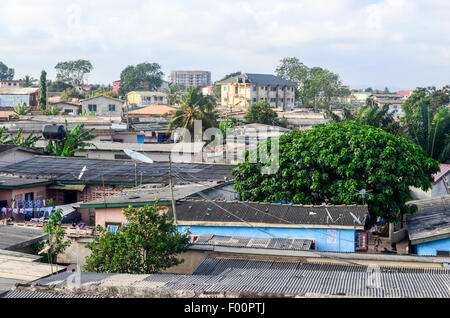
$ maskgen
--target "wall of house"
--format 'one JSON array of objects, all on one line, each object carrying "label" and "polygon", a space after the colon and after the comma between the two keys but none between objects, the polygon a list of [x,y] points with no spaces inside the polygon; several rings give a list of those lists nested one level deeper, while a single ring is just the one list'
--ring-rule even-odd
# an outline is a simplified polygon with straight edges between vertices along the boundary
[{"label": "wall of house", "polygon": [[437,256],[437,251],[450,251],[450,238],[446,238],[448,239],[444,239],[436,241],[419,244],[417,244],[417,254],[421,256]]},{"label": "wall of house", "polygon": [[435,197],[447,195],[449,194],[445,185],[443,178],[441,178],[437,183],[433,184],[431,191],[431,196],[432,198]]},{"label": "wall of house", "polygon": [[[82,111],[86,110],[86,112],[89,112],[89,105],[97,105],[97,110],[95,113],[96,116],[103,116],[120,117],[122,114],[123,101],[114,100],[106,97],[100,96],[100,97],[83,101],[81,103],[82,107]],[[109,111],[109,105],[115,105],[115,111]]]},{"label": "wall of house", "polygon": [[28,106],[32,106],[34,105],[30,105],[30,95],[26,95],[8,94],[3,94],[5,95],[0,95],[0,106],[5,107],[14,107],[18,105],[18,104],[22,105],[24,103]]},{"label": "wall of house", "polygon": [[[197,235],[207,235],[211,234],[227,236],[233,236],[259,238],[268,238],[272,237],[268,233],[277,238],[294,238],[311,239],[315,241],[315,249],[319,251],[351,252],[355,252],[355,237],[356,231],[352,229],[334,229],[304,228],[273,228],[237,227],[215,226],[189,226],[191,233]],[[183,225],[179,226],[178,225],[179,231],[184,232],[187,230],[188,226]]]},{"label": "wall of house", "polygon": [[[105,227],[107,222],[108,223],[121,223],[123,226],[127,221],[122,211],[127,207],[110,207],[106,208],[95,208],[95,221],[96,225],[101,225],[99,226]],[[161,206],[164,211],[168,211],[169,205],[165,206]],[[134,208],[141,208],[144,206],[137,206]]]},{"label": "wall of house", "polygon": [[5,165],[13,164],[32,158],[35,154],[19,150],[16,151],[8,152],[5,154],[0,153],[0,167],[7,166]]}]

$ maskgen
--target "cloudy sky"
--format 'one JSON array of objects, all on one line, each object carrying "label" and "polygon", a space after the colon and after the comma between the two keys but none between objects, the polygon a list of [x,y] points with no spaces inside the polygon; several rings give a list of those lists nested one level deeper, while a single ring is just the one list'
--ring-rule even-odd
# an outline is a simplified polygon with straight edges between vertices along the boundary
[{"label": "cloudy sky", "polygon": [[321,66],[339,74],[345,83],[354,87],[372,87],[398,89],[412,89],[418,86],[442,86],[450,83],[450,0],[221,0],[145,0],[81,0],[77,1],[45,0],[0,0],[0,61],[15,69],[17,79],[28,74],[38,79],[41,69],[46,69],[51,79],[55,77],[54,67],[58,61],[87,58],[95,67],[89,78],[90,82],[110,83],[119,78],[124,67],[146,61],[160,63],[166,76],[174,69],[198,69],[211,71],[213,80],[235,71],[259,73],[273,73],[281,58],[293,55],[309,66]]}]

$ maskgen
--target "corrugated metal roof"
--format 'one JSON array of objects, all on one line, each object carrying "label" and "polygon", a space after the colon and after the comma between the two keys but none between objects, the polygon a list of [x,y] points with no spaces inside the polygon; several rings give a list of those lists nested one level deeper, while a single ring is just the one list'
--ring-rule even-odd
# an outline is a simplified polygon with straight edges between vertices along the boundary
[{"label": "corrugated metal roof", "polygon": [[[101,288],[119,286],[127,286],[132,294],[133,287],[154,289],[159,288],[183,291],[223,292],[234,291],[291,294],[343,295],[357,297],[419,297],[450,298],[450,269],[414,269],[381,267],[374,271],[366,266],[328,264],[320,264],[239,259],[215,258],[206,258],[195,271],[193,275],[175,274],[168,273],[145,275],[81,273],[82,286],[88,285]],[[42,287],[54,285],[63,286],[69,273],[63,273],[33,282],[36,285]],[[22,297],[37,297],[36,293],[15,293]],[[51,293],[57,293],[49,289],[50,297],[56,297]],[[83,295],[92,295],[95,293],[88,293]],[[14,294],[10,292],[9,297]]]},{"label": "corrugated metal roof", "polygon": [[[286,224],[330,225],[343,226],[359,226],[349,212],[354,214],[363,225],[368,214],[368,207],[363,205],[315,206],[299,205],[268,203],[252,202],[242,202],[236,201],[230,202],[194,200],[188,200],[178,203],[176,209],[178,221],[230,222],[242,222],[241,218],[247,222],[263,223]],[[333,219],[333,220],[328,219],[327,209]],[[236,217],[223,210],[225,209],[238,217]],[[172,215],[171,208],[168,215]]]},{"label": "corrugated metal roof", "polygon": [[[29,175],[48,176],[57,181],[71,181],[87,183],[91,182],[98,183],[102,183],[102,177],[105,183],[135,183],[135,165],[134,161],[116,160],[80,159],[70,158],[46,157],[34,157],[27,160],[0,168],[0,173],[16,175]],[[232,179],[231,172],[236,166],[227,165],[205,164],[181,163],[174,163],[172,166],[175,171],[181,178],[174,176],[174,183],[214,181],[223,181],[225,178]],[[142,177],[142,183],[168,183],[168,164],[156,162],[152,164],[137,163],[137,174],[139,181]],[[83,176],[82,180],[78,180],[78,175],[85,165],[86,170]]]}]

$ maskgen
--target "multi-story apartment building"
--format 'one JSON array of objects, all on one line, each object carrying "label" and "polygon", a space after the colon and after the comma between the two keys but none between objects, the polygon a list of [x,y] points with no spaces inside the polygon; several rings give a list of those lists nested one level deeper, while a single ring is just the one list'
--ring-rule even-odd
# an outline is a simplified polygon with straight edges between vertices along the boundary
[{"label": "multi-story apartment building", "polygon": [[251,105],[260,101],[267,101],[273,108],[282,108],[285,112],[293,109],[295,98],[295,90],[297,83],[269,74],[255,74],[245,73],[227,79],[218,83],[221,87],[221,105],[232,108],[245,109]]},{"label": "multi-story apartment building", "polygon": [[0,80],[0,87],[10,87],[8,88],[15,87],[20,87],[23,82],[22,80]]},{"label": "multi-story apartment building", "polygon": [[185,87],[198,86],[202,87],[211,85],[211,72],[207,71],[171,71],[170,81],[175,85],[180,85]]}]

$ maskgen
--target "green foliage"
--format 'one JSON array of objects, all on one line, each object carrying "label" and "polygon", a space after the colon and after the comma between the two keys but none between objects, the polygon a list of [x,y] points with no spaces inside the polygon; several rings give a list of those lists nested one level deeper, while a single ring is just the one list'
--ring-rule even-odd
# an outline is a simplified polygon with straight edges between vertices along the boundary
[{"label": "green foliage", "polygon": [[81,60],[60,62],[55,66],[56,72],[57,70],[56,80],[67,84],[74,85],[82,85],[84,82],[85,76],[92,71],[93,67],[90,61],[86,60]]},{"label": "green foliage", "polygon": [[131,65],[126,67],[121,73],[120,78],[120,85],[119,92],[122,96],[132,91],[139,90],[143,90],[156,91],[162,84],[162,76],[164,75],[161,70],[161,66],[157,63],[149,63],[145,62],[134,66]]},{"label": "green foliage", "polygon": [[90,249],[91,253],[86,259],[86,263],[84,270],[88,271],[108,273],[119,273],[142,274],[154,273],[159,271],[182,263],[184,261],[177,258],[178,254],[186,251],[190,240],[189,233],[183,234],[178,232],[176,226],[166,213],[161,213],[161,207],[154,205],[137,209],[131,207],[123,210],[124,215],[129,223],[125,226],[121,227],[116,234],[100,229],[101,235],[96,237],[93,242],[86,244],[86,247]]},{"label": "green foliage", "polygon": [[338,75],[331,72],[325,69],[318,67],[309,68],[295,57],[289,57],[281,60],[279,65],[275,71],[277,75],[288,80],[296,82],[299,84],[296,92],[296,99],[299,99],[303,105],[311,106],[315,109],[321,108],[329,110],[333,102],[334,98],[350,95],[350,91],[342,87],[342,83]]},{"label": "green foliage", "polygon": [[26,103],[21,104],[23,105],[18,104],[18,105],[14,107],[14,114],[15,112],[14,118],[18,118],[23,115],[27,115],[27,114],[31,113],[32,109],[33,108],[29,107]]},{"label": "green foliage", "polygon": [[99,87],[95,89],[90,91],[87,95],[86,98],[90,98],[104,95],[116,98],[120,97],[116,93],[112,91],[110,87],[100,86]]},{"label": "green foliage", "polygon": [[1,143],[6,144],[11,144],[21,146],[27,148],[32,148],[36,142],[42,138],[41,136],[35,136],[31,133],[25,138],[23,135],[23,128],[20,128],[18,132],[17,137],[15,137],[9,134],[4,136],[3,137],[4,130],[5,132],[5,127],[2,127],[0,137]]},{"label": "green foliage", "polygon": [[38,98],[38,109],[43,110],[45,110],[47,106],[47,83],[46,76],[47,74],[45,70],[44,70],[41,72],[39,89]]},{"label": "green foliage", "polygon": [[37,80],[28,75],[27,75],[22,79],[23,83],[20,85],[23,87],[31,87],[36,81],[37,83]]},{"label": "green foliage", "polygon": [[57,106],[49,106],[44,110],[44,114],[47,115],[57,115],[61,112],[61,108],[60,108]]},{"label": "green foliage", "polygon": [[0,61],[0,80],[13,80],[15,72],[15,70],[11,68],[8,68],[4,63]]},{"label": "green foliage", "polygon": [[405,115],[400,119],[405,130],[406,137],[413,141],[424,149],[429,156],[443,163],[450,163],[450,112],[449,108],[450,100],[450,86],[446,86],[439,90],[434,87],[422,88],[417,88],[410,97],[409,96],[402,106]]},{"label": "green foliage", "polygon": [[260,101],[256,103],[251,105],[250,105],[245,116],[244,115],[244,120],[249,123],[257,123],[269,125],[278,125],[279,123],[278,116],[276,112],[275,112],[267,101]]},{"label": "green foliage", "polygon": [[52,261],[56,261],[57,255],[64,253],[65,249],[71,244],[71,240],[65,240],[65,231],[62,229],[61,224],[63,217],[63,210],[58,208],[55,212],[51,213],[49,217],[48,222],[43,231],[48,234],[48,238],[45,244],[50,247],[48,254],[50,255]]},{"label": "green foliage", "polygon": [[84,124],[80,124],[76,126],[69,132],[67,122],[67,120],[65,124],[67,133],[65,139],[54,141],[50,139],[45,149],[45,151],[48,153],[55,156],[66,157],[72,157],[78,152],[83,150],[89,146],[95,146],[91,143],[89,141],[97,137],[91,133],[96,129],[92,128],[93,129],[84,130]]},{"label": "green foliage", "polygon": [[390,104],[386,104],[381,107],[374,103],[368,103],[360,108],[353,114],[350,109],[345,107],[342,110],[342,117],[340,117],[328,109],[326,112],[327,116],[331,118],[332,121],[336,122],[353,120],[360,124],[365,125],[370,125],[375,127],[380,128],[387,132],[391,133],[395,135],[400,135],[401,131],[401,127],[400,122],[396,121],[393,114],[389,109]]},{"label": "green foliage", "polygon": [[174,116],[169,123],[169,130],[172,131],[178,128],[185,128],[191,133],[191,140],[194,140],[194,122],[199,119],[202,123],[202,132],[211,127],[218,127],[217,118],[218,115],[215,106],[214,98],[210,96],[203,96],[200,87],[188,87],[179,102],[181,106],[179,109],[173,112]]},{"label": "green foliage", "polygon": [[85,97],[85,95],[77,91],[74,87],[70,87],[63,91],[63,92],[60,97],[60,100],[61,102],[66,101],[70,101],[73,99],[71,98],[84,99]]},{"label": "green foliage", "polygon": [[167,101],[168,105],[177,105],[179,104],[184,92],[184,88],[181,86],[177,85],[173,85],[169,87],[166,93],[167,93]]},{"label": "green foliage", "polygon": [[[364,188],[367,192],[366,198],[372,223],[378,215],[392,221],[397,220],[402,213],[412,213],[415,209],[404,204],[411,199],[410,187],[417,187],[425,191],[431,188],[433,179],[431,175],[439,171],[439,163],[427,157],[422,148],[402,137],[398,137],[372,126],[358,124],[352,120],[343,122],[315,125],[312,130],[304,131],[295,130],[279,137],[279,170],[273,174],[261,175],[261,166],[270,166],[270,163],[248,163],[249,156],[246,152],[246,161],[238,165],[238,170],[232,172],[235,178],[235,190],[241,193],[243,200],[268,202],[284,200],[305,204],[346,204],[363,203],[358,191]],[[267,148],[271,150],[271,140],[267,140]]]},{"label": "green foliage", "polygon": [[52,85],[49,85],[48,90],[50,92],[63,92],[67,89],[72,88],[73,86],[69,84],[67,84],[61,81],[55,81],[50,84]]},{"label": "green foliage", "polygon": [[83,109],[80,115],[81,116],[95,116],[95,111],[90,111],[90,113],[87,109]]}]

